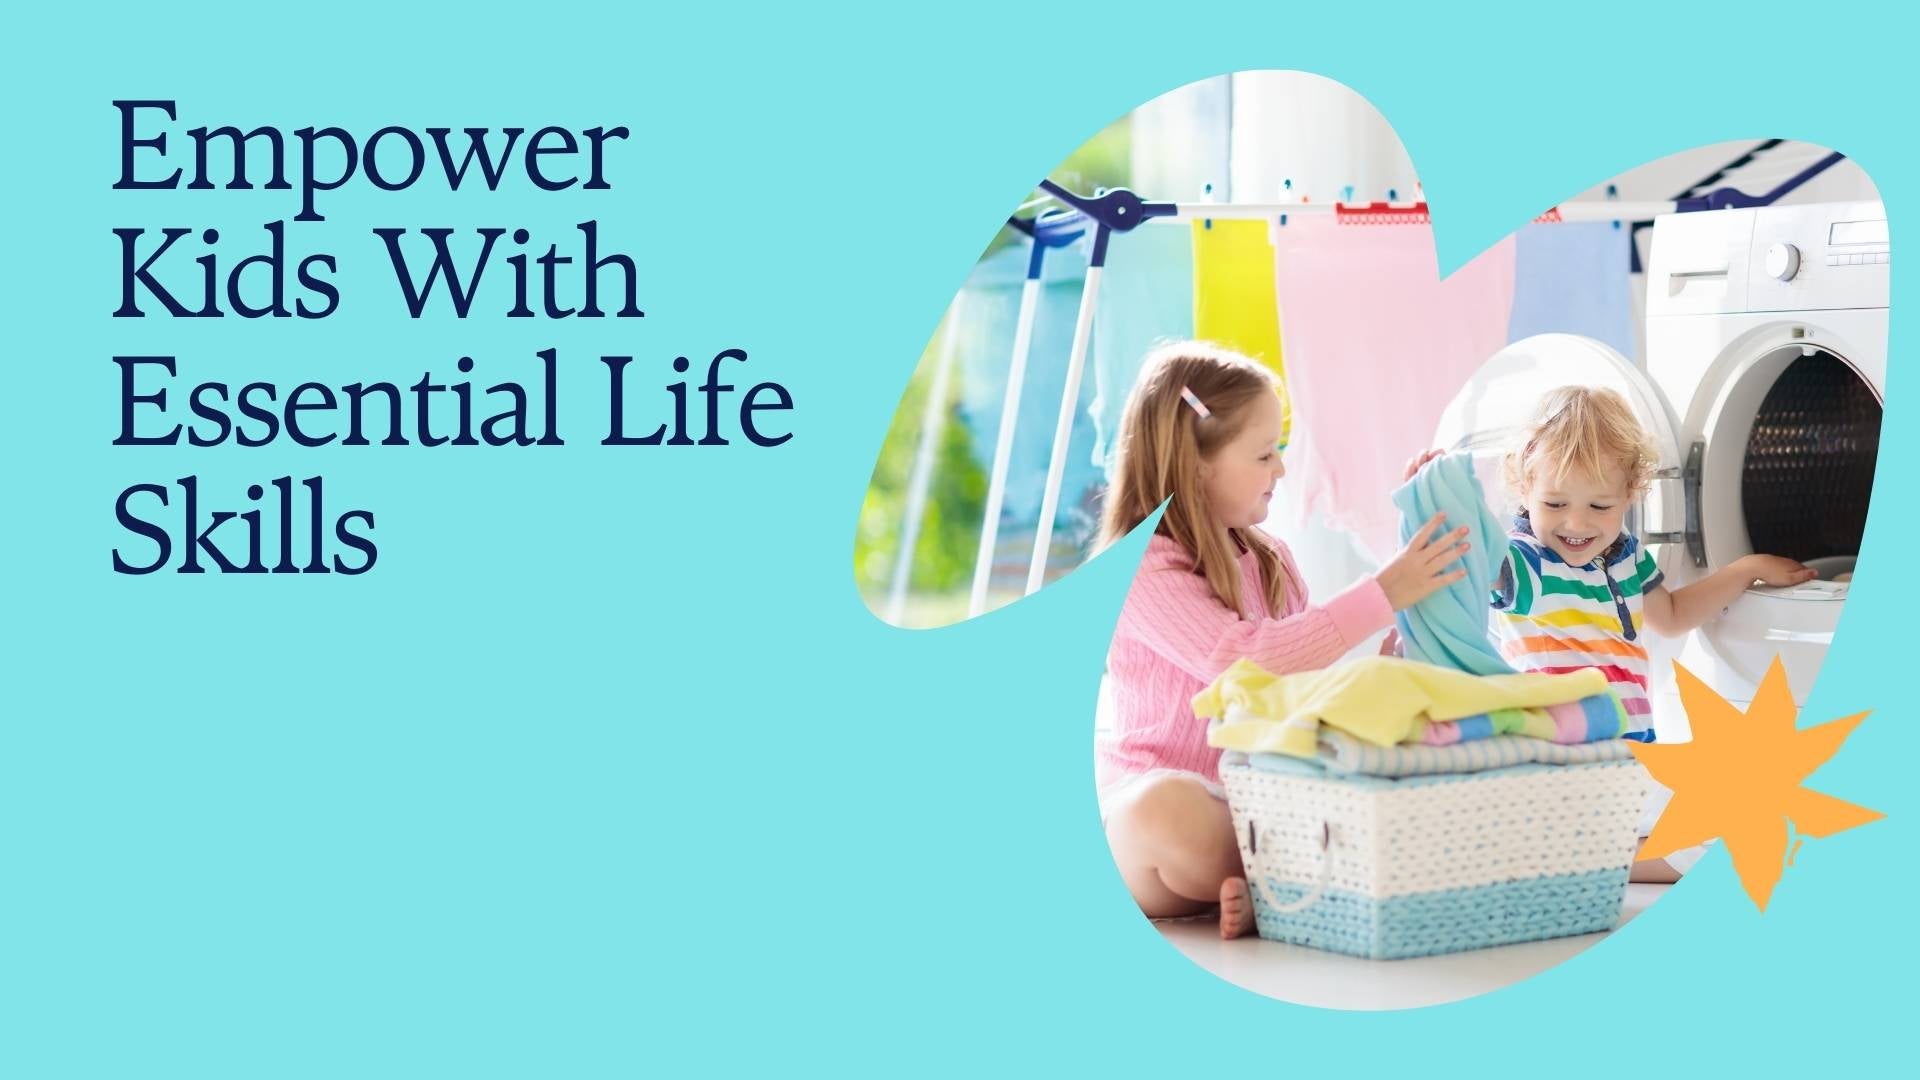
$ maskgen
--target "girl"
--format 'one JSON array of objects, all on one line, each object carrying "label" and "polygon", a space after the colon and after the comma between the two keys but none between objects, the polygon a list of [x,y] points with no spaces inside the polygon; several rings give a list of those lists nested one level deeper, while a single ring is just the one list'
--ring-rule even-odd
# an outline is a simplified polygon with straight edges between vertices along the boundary
[{"label": "girl", "polygon": [[1375,576],[1357,583],[1323,605],[1310,605],[1287,547],[1259,530],[1283,468],[1285,417],[1279,380],[1255,361],[1203,343],[1185,342],[1151,352],[1125,406],[1101,532],[1102,547],[1122,537],[1166,504],[1118,621],[1107,661],[1115,730],[1097,745],[1097,775],[1103,819],[1116,862],[1134,899],[1149,918],[1196,914],[1218,903],[1222,936],[1237,937],[1252,928],[1252,910],[1230,816],[1218,778],[1219,752],[1205,744],[1205,725],[1192,712],[1190,699],[1236,660],[1245,657],[1278,674],[1322,668],[1391,622],[1394,614],[1465,575],[1464,569],[1447,569],[1465,553],[1465,528],[1437,537],[1437,515]]}]

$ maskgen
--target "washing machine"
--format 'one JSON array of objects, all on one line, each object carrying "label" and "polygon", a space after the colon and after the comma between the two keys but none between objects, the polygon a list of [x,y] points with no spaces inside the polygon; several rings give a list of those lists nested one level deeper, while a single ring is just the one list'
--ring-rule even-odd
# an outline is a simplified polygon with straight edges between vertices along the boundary
[{"label": "washing machine", "polygon": [[1517,442],[1549,389],[1572,384],[1612,388],[1632,403],[1660,448],[1659,472],[1646,495],[1628,514],[1628,527],[1653,549],[1670,588],[1682,587],[1753,551],[1799,559],[1821,570],[1821,578],[1794,588],[1752,587],[1711,623],[1676,642],[1652,636],[1654,727],[1662,742],[1690,737],[1667,661],[1676,659],[1730,701],[1745,706],[1775,655],[1782,659],[1795,699],[1803,703],[1832,641],[1859,553],[1877,457],[1887,364],[1890,242],[1883,204],[1855,202],[1722,210],[1658,218],[1646,280],[1646,366],[1641,368],[1601,342],[1572,335],[1543,335],[1516,342],[1492,358],[1447,407],[1434,445],[1474,451],[1483,486],[1502,514],[1514,509],[1500,482],[1499,458]]}]

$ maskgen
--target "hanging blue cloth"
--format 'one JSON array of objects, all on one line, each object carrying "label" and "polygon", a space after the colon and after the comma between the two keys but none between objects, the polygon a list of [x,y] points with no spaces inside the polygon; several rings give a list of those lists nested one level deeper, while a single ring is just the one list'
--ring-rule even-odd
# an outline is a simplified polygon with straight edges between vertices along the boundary
[{"label": "hanging blue cloth", "polygon": [[1403,546],[1436,512],[1445,515],[1442,531],[1467,526],[1470,549],[1457,565],[1467,570],[1467,576],[1395,615],[1405,658],[1481,675],[1499,675],[1515,673],[1491,640],[1488,626],[1491,590],[1509,548],[1504,524],[1487,503],[1470,453],[1450,453],[1431,461],[1391,496],[1401,513],[1400,536]]},{"label": "hanging blue cloth", "polygon": [[1095,429],[1092,463],[1110,472],[1122,411],[1146,353],[1159,341],[1190,338],[1193,333],[1193,233],[1186,227],[1150,224],[1112,237],[1095,315],[1091,351],[1094,399],[1088,409]]},{"label": "hanging blue cloth", "polygon": [[[1075,247],[1048,253],[1019,408],[1006,491],[1002,536],[1035,520],[1042,499],[1085,270],[1085,258]],[[1029,252],[1025,243],[1008,246],[977,263],[964,286],[965,317],[955,340],[960,416],[971,434],[971,447],[984,474],[990,468],[997,438]],[[1105,480],[1102,471],[1089,461],[1095,426],[1082,411],[1070,431],[1070,452],[1061,490],[1062,518],[1081,503],[1085,493]],[[1083,379],[1078,400],[1083,411],[1093,397],[1091,380]]]},{"label": "hanging blue cloth", "polygon": [[1509,343],[1544,332],[1581,335],[1605,343],[1629,359],[1636,358],[1629,276],[1631,229],[1608,222],[1531,223],[1516,234],[1514,299],[1509,326]]}]

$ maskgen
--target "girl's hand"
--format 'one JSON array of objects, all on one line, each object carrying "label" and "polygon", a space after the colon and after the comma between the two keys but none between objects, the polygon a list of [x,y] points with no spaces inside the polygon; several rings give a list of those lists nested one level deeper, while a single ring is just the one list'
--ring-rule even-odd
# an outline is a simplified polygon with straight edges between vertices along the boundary
[{"label": "girl's hand", "polygon": [[1442,451],[1435,449],[1431,449],[1414,458],[1409,460],[1405,468],[1403,479],[1403,483],[1411,480],[1426,463],[1442,455]]},{"label": "girl's hand", "polygon": [[1465,526],[1436,538],[1434,534],[1443,521],[1443,515],[1436,514],[1412,538],[1402,552],[1384,566],[1376,577],[1393,610],[1405,610],[1438,590],[1464,578],[1467,571],[1463,568],[1446,571],[1447,567],[1466,554],[1470,545],[1464,541],[1469,531]]},{"label": "girl's hand", "polygon": [[1818,572],[1797,561],[1782,557],[1766,555],[1750,555],[1739,560],[1742,576],[1749,581],[1758,580],[1769,586],[1782,587],[1797,585],[1816,578]]}]

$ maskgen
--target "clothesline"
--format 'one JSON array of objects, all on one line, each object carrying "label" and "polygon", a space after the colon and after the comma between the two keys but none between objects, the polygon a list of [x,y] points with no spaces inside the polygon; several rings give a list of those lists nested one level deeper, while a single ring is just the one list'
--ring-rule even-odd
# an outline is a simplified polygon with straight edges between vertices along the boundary
[{"label": "clothesline", "polygon": [[[1245,217],[1274,219],[1298,213],[1333,213],[1342,219],[1362,223],[1362,219],[1378,217],[1378,224],[1429,220],[1425,200],[1402,204],[1390,190],[1388,201],[1357,204],[1339,201],[1315,203],[1303,196],[1299,202],[1253,203],[1185,203],[1149,202],[1125,188],[1101,192],[1092,198],[1080,196],[1050,180],[1041,181],[1043,196],[1024,205],[1022,211],[1050,200],[1079,211],[1097,225],[1096,248],[1101,248],[1106,230],[1129,230],[1145,221]],[[1549,210],[1533,220],[1613,220],[1648,221],[1663,214],[1771,205],[1844,159],[1844,155],[1834,151],[1762,194],[1751,194],[1725,186],[1704,195],[1684,195],[1678,199],[1628,203],[1615,200],[1569,202]]]},{"label": "clothesline", "polygon": [[[1171,212],[1145,219],[1146,224],[1179,224],[1210,220],[1269,220],[1284,224],[1289,217],[1333,214],[1345,224],[1430,224],[1430,208],[1425,201],[1356,203],[1303,201],[1260,203],[1175,203]],[[1532,219],[1536,223],[1563,221],[1638,221],[1676,212],[1677,203],[1670,201],[1588,201],[1563,203]],[[1057,202],[1051,195],[1021,205],[1020,212]],[[1075,212],[1056,210],[1054,214],[1069,215]]]},{"label": "clothesline", "polygon": [[[1298,202],[1294,203],[1176,203],[1172,215],[1150,218],[1149,222],[1183,223],[1211,219],[1279,219],[1296,215],[1334,214],[1346,223],[1365,224],[1430,223],[1430,211],[1426,202],[1376,202],[1364,204]],[[1628,221],[1641,220],[1675,212],[1673,201],[1625,202],[1566,202],[1532,219],[1536,222],[1565,221]]]}]

